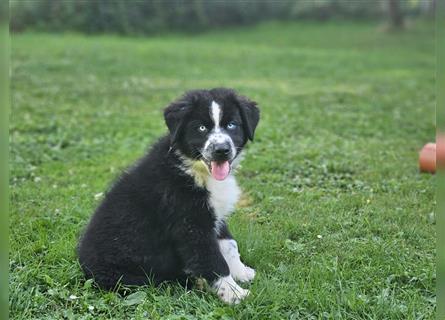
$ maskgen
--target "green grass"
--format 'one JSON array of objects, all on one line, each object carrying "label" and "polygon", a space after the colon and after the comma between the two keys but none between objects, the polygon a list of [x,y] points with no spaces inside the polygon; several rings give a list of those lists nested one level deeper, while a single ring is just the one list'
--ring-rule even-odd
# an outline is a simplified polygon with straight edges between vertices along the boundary
[{"label": "green grass", "polygon": [[[96,319],[100,318],[131,319],[433,319],[436,306],[435,290],[436,276],[435,265],[434,176],[418,173],[417,161],[418,151],[424,143],[434,139],[435,70],[433,25],[419,22],[404,33],[384,33],[374,24],[332,23],[271,23],[243,29],[233,29],[187,37],[177,35],[149,38],[123,38],[111,36],[55,35],[29,33],[12,36],[12,112],[10,124],[11,170],[10,193],[10,317],[16,319]],[[248,198],[229,221],[245,261],[257,270],[251,296],[239,306],[226,306],[211,294],[197,291],[188,292],[176,285],[131,289],[141,292],[135,302],[115,293],[101,292],[84,279],[75,256],[77,238],[98,203],[94,195],[106,190],[112,180],[143,154],[148,146],[166,131],[161,110],[188,88],[232,87],[260,103],[262,115],[255,142],[250,145],[237,179]]]}]

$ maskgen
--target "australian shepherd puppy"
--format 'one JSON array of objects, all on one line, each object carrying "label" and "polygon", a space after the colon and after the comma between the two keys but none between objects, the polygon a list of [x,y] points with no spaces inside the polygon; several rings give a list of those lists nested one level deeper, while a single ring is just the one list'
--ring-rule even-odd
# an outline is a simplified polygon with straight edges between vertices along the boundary
[{"label": "australian shepherd puppy", "polygon": [[92,217],[78,245],[78,254],[81,266],[87,277],[94,278],[97,284],[104,289],[112,289],[119,283],[130,285],[156,284],[170,280],[184,282],[189,278],[203,277],[222,301],[229,303],[238,303],[250,293],[235,282],[249,282],[255,277],[255,271],[241,262],[237,244],[226,225],[226,218],[233,210],[241,193],[234,176],[235,169],[241,157],[242,150],[248,140],[252,140],[259,120],[259,110],[255,103],[229,89],[218,89],[190,91],[166,108],[164,114],[169,133],[154,144],[146,155],[116,181]]}]

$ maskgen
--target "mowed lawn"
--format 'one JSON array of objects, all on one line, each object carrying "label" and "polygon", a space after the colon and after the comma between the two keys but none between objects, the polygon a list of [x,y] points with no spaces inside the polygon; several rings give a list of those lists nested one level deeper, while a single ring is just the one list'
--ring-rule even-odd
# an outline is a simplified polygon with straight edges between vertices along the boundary
[{"label": "mowed lawn", "polygon": [[[403,33],[384,33],[378,24],[344,23],[268,23],[252,27],[192,35],[170,35],[147,38],[26,33],[12,36],[12,113],[10,121],[10,317],[16,319],[433,319],[436,307],[435,288],[435,177],[419,173],[417,164],[418,150],[435,136],[435,93],[434,24],[416,22]],[[262,115],[254,143],[249,146],[238,177],[245,196],[229,222],[245,262],[258,270],[249,298],[237,306],[225,306],[214,295],[196,290],[188,291],[175,284],[127,289],[126,293],[102,292],[83,277],[75,253],[77,239],[112,180],[142,155],[151,143],[166,132],[161,110],[188,88],[232,87],[259,103]]]}]

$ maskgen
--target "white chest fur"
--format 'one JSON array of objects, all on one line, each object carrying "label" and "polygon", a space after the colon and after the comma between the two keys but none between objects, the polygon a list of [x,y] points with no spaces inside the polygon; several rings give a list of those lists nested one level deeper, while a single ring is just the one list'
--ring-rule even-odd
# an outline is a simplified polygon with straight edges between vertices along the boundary
[{"label": "white chest fur", "polygon": [[217,220],[217,227],[219,222],[224,221],[228,215],[233,212],[233,211],[241,193],[236,181],[235,177],[233,175],[229,175],[225,180],[221,181],[216,180],[210,176],[207,180],[206,187],[210,195],[209,199],[209,203],[213,210]]}]

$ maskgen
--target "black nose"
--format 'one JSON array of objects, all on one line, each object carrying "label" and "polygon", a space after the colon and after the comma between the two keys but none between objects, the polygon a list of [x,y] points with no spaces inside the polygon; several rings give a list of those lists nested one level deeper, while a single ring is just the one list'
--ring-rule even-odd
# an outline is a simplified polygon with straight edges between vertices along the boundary
[{"label": "black nose", "polygon": [[222,144],[218,144],[214,145],[213,150],[213,156],[217,159],[222,159],[227,158],[227,157],[230,153],[230,146],[228,143],[224,143]]}]

